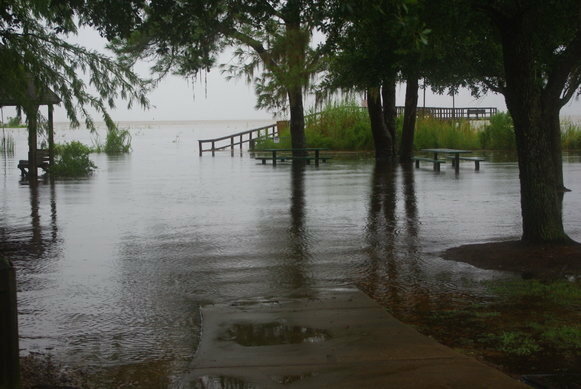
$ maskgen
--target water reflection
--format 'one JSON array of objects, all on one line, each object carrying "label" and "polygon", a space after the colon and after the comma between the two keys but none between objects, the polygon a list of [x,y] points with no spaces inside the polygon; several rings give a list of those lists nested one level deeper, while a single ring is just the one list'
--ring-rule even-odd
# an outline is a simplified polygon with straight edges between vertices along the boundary
[{"label": "water reflection", "polygon": [[[46,178],[40,181],[34,180],[25,180],[21,181],[21,189],[26,188],[28,193],[28,208],[29,222],[14,226],[5,224],[0,227],[0,234],[2,237],[0,248],[4,255],[8,256],[17,263],[17,267],[25,265],[19,261],[22,259],[27,260],[33,257],[42,257],[50,247],[57,242],[58,236],[56,194],[55,185],[54,181]],[[50,207],[49,216],[50,223],[43,223],[43,212],[47,205],[47,201]]]},{"label": "water reflection", "polygon": [[[365,235],[368,246],[365,277],[359,284],[364,290],[375,298],[387,301],[392,310],[396,311],[403,307],[409,307],[417,304],[416,300],[424,301],[426,297],[422,291],[426,287],[419,284],[422,278],[422,269],[419,256],[419,228],[417,204],[415,190],[414,170],[412,165],[399,167],[387,164],[376,163],[373,171]],[[403,203],[403,212],[398,212],[398,203]]]},{"label": "water reflection", "polygon": [[310,240],[305,221],[306,217],[305,184],[305,164],[301,163],[292,163],[291,174],[291,182],[290,205],[290,225],[288,232],[289,255],[284,266],[285,270],[285,277],[292,288],[302,288],[310,284],[310,281],[306,271],[310,257],[309,251],[310,245]]}]

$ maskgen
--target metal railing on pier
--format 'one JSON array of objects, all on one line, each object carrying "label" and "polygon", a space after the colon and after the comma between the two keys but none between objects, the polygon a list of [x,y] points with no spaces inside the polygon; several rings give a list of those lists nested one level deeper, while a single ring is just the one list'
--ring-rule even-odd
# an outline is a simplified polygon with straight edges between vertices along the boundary
[{"label": "metal railing on pier", "polygon": [[[249,143],[252,150],[255,141],[260,138],[277,138],[279,133],[277,123],[257,128],[217,138],[211,139],[198,140],[199,146],[199,155],[202,156],[204,152],[211,152],[213,157],[216,151],[231,149],[232,156],[237,145],[242,150],[244,144]],[[209,145],[209,148],[204,148],[204,145]]]}]

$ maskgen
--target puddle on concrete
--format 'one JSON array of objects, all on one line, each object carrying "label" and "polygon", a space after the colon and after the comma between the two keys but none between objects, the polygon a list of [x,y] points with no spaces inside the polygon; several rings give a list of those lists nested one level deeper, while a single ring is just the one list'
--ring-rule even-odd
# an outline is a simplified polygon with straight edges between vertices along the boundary
[{"label": "puddle on concrete", "polygon": [[226,331],[225,335],[218,339],[228,341],[232,341],[243,346],[261,346],[290,344],[313,343],[323,342],[327,340],[332,336],[325,330],[298,326],[290,326],[282,322],[261,323],[263,324],[245,323],[241,323],[235,324]]},{"label": "puddle on concrete", "polygon": [[238,378],[225,376],[203,376],[201,377],[197,377],[194,381],[190,382],[190,387],[194,389],[253,389],[257,387]]}]

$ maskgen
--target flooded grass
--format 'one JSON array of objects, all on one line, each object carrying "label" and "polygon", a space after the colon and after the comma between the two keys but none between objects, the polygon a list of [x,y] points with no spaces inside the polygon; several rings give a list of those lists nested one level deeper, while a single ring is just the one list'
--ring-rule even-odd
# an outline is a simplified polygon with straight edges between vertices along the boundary
[{"label": "flooded grass", "polygon": [[490,296],[475,302],[475,299],[455,299],[433,310],[420,310],[408,311],[396,308],[396,315],[402,320],[413,324],[422,332],[451,347],[489,362],[512,374],[577,374],[581,365],[581,283],[564,281],[546,282],[535,280],[518,280],[514,281],[484,282],[483,286],[489,291]]}]

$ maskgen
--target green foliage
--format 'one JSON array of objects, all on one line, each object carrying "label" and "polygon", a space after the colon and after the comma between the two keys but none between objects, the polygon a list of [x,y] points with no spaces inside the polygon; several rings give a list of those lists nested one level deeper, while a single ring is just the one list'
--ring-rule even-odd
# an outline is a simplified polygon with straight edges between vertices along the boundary
[{"label": "green foliage", "polygon": [[513,122],[509,113],[499,113],[492,116],[489,123],[480,134],[480,144],[482,149],[495,150],[515,150],[516,146]]},{"label": "green foliage", "polygon": [[57,177],[80,177],[89,175],[96,167],[93,162],[89,159],[89,155],[93,150],[89,147],[77,141],[72,141],[68,143],[55,145],[56,158],[54,163],[50,168],[50,173]]},{"label": "green foliage", "polygon": [[518,331],[512,331],[508,332],[504,332],[498,337],[499,347],[500,350],[510,355],[527,356],[532,354],[541,350],[541,348],[533,338],[525,333]]},{"label": "green foliage", "polygon": [[26,124],[21,122],[21,118],[17,116],[18,117],[10,117],[9,116],[8,121],[5,126],[5,127],[10,128],[24,128],[28,126]]},{"label": "green foliage", "polygon": [[305,133],[307,140],[307,144],[312,147],[326,147],[336,150],[344,150],[365,151],[373,149],[373,140],[371,132],[369,118],[366,110],[360,108],[350,103],[343,105],[331,105],[326,107],[321,113],[315,114],[311,114],[306,117],[306,126]]},{"label": "green foliage", "polygon": [[569,121],[566,121],[561,124],[561,129],[562,143],[563,149],[568,150],[581,150],[581,125],[573,123]]},{"label": "green foliage", "polygon": [[99,153],[103,152],[109,154],[115,154],[126,153],[130,152],[131,148],[131,135],[127,129],[120,129],[116,127],[108,130],[106,138],[105,144],[97,143],[94,151]]},{"label": "green foliage", "polygon": [[[468,120],[453,121],[436,119],[428,117],[417,118],[414,142],[415,149],[442,147],[475,150],[515,150],[515,136],[511,116],[507,113],[500,113],[492,116],[489,124],[482,129],[472,126]],[[308,146],[313,147],[325,147],[335,150],[368,151],[373,149],[373,140],[367,110],[357,107],[355,103],[336,104],[327,105],[320,113],[311,113],[306,116],[306,128],[305,132]],[[563,125],[563,149],[581,149],[581,126],[566,121]],[[288,131],[282,134],[279,144],[265,138],[257,142],[260,148],[291,148]],[[401,140],[402,122],[402,117],[397,118],[397,138]]]},{"label": "green foliage", "polygon": [[[129,107],[136,101],[146,108],[148,104],[145,94],[148,85],[126,66],[122,65],[104,55],[67,42],[62,38],[63,34],[76,33],[75,11],[85,12],[83,2],[76,3],[75,8],[46,1],[12,0],[4,4],[3,11],[0,15],[0,33],[2,37],[2,44],[0,48],[0,83],[4,91],[10,91],[10,96],[30,117],[36,107],[30,101],[38,95],[47,95],[47,88],[52,89],[62,101],[72,125],[78,126],[80,117],[84,118],[87,127],[94,130],[94,124],[88,109],[93,108],[102,114],[107,126],[114,126],[113,122],[106,110],[115,106],[115,99],[120,98],[127,100]],[[95,92],[89,91],[89,85]]]}]

